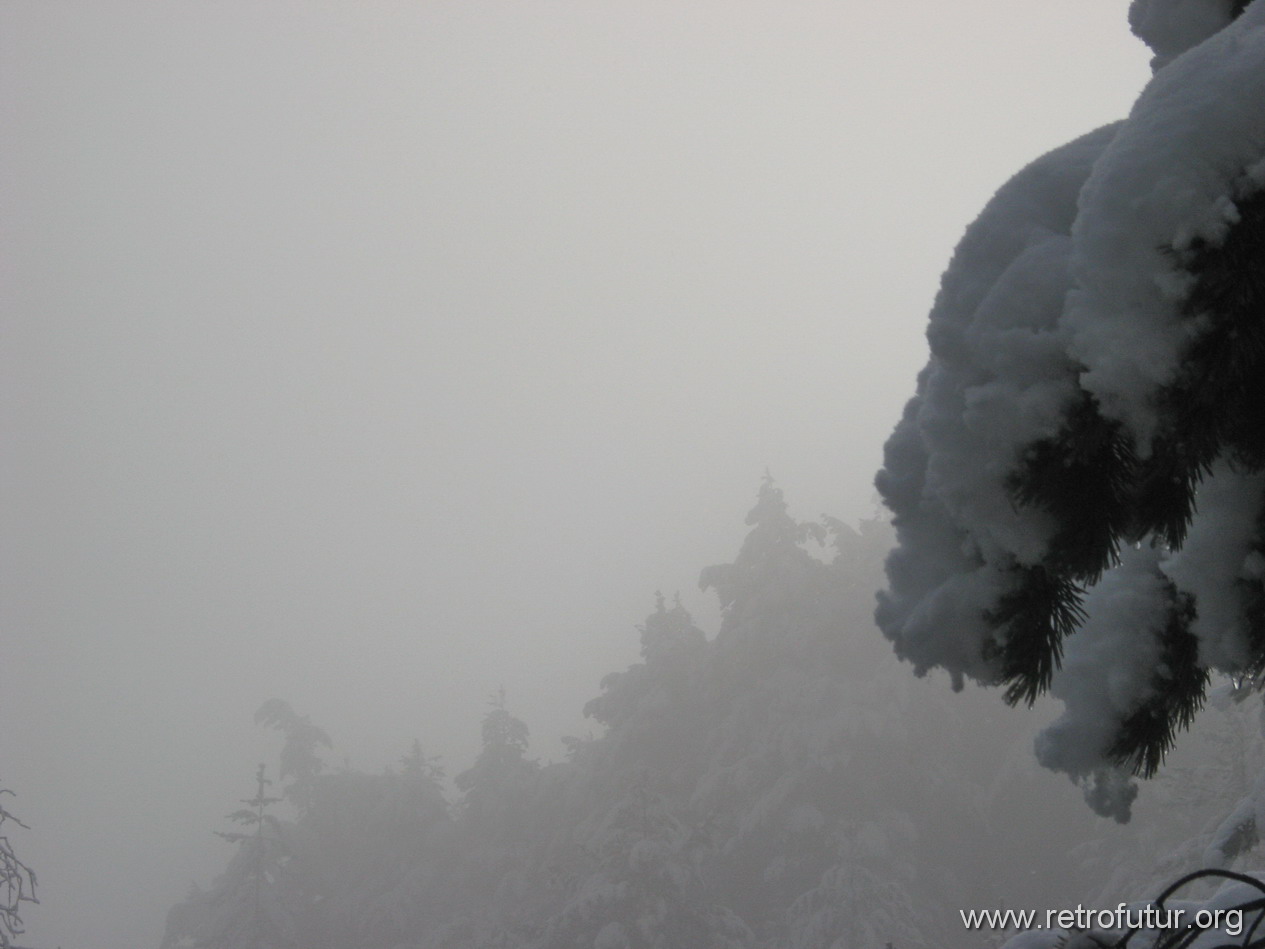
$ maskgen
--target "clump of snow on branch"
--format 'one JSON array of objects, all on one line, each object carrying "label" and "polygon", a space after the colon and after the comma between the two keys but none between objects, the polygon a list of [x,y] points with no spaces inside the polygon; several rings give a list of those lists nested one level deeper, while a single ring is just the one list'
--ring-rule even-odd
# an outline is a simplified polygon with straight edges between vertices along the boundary
[{"label": "clump of snow on branch", "polygon": [[1243,579],[1260,576],[1263,566],[1261,555],[1252,551],[1253,529],[1260,511],[1265,484],[1265,475],[1238,473],[1227,464],[1219,463],[1204,482],[1199,497],[1199,513],[1181,550],[1169,556],[1160,567],[1178,587],[1193,594],[1199,607],[1192,627],[1200,642],[1200,659],[1209,667],[1230,670],[1245,668],[1250,661],[1243,623],[1238,588]]},{"label": "clump of snow on branch", "polygon": [[1154,64],[1157,68],[1216,33],[1230,21],[1232,8],[1230,0],[1133,0],[1129,10],[1129,21],[1134,33],[1148,44],[1156,54]]},{"label": "clump of snow on branch", "polygon": [[1070,283],[1068,271],[1076,196],[1116,128],[1112,125],[1089,134],[1033,162],[999,190],[959,243],[931,313],[928,339],[934,356],[919,378],[917,392],[888,443],[878,483],[894,513],[901,544],[888,561],[890,588],[880,599],[879,620],[902,654],[922,672],[936,665],[988,682],[992,673],[980,654],[980,644],[991,636],[984,615],[1005,589],[1004,567],[1013,562],[1033,562],[1043,553],[1052,525],[1045,513],[1012,505],[1004,484],[1025,443],[1056,433],[1062,406],[1074,394],[1074,370],[1055,327]]},{"label": "clump of snow on branch", "polygon": [[1071,354],[1087,368],[1080,383],[1097,398],[1103,413],[1126,423],[1138,437],[1139,448],[1145,452],[1156,425],[1152,400],[1156,389],[1173,380],[1184,345],[1203,327],[1181,318],[1180,308],[1190,284],[1171,250],[1186,250],[1196,239],[1219,244],[1238,216],[1234,201],[1236,180],[1265,155],[1265,29],[1265,7],[1256,4],[1234,23],[1156,74],[1094,169],[1079,198],[1079,211],[1074,229],[1073,286],[1062,322],[1071,333]]}]

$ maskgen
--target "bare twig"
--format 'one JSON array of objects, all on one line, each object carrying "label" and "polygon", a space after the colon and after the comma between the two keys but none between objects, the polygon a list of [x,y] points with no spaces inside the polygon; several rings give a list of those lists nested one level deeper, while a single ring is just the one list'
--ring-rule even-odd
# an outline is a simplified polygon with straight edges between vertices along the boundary
[{"label": "bare twig", "polygon": [[[22,902],[39,903],[36,894],[36,876],[33,870],[17,857],[7,836],[2,831],[5,822],[9,821],[25,829],[26,825],[0,805],[0,949],[21,949],[13,944],[13,938],[24,932],[20,914]],[[0,795],[13,795],[12,791],[0,787]]]}]

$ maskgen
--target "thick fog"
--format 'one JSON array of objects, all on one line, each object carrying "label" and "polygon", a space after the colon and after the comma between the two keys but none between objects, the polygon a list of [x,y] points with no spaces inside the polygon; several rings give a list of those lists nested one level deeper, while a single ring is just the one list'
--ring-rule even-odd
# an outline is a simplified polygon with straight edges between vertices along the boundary
[{"label": "thick fog", "polygon": [[1031,158],[1125,112],[1148,75],[1148,51],[1128,34],[1124,2],[704,3],[31,3],[0,6],[0,199],[3,209],[3,652],[0,656],[0,780],[29,829],[13,837],[39,875],[42,905],[26,910],[29,946],[105,949],[158,945],[165,909],[224,866],[229,845],[213,837],[277,742],[251,721],[263,700],[281,696],[328,731],[351,765],[372,771],[398,760],[415,737],[454,774],[473,762],[489,694],[502,687],[541,759],[561,757],[563,736],[596,730],[580,713],[604,674],[632,662],[656,590],[675,591],[709,633],[715,631],[715,596],[697,591],[699,568],[732,559],[766,468],[804,519],[824,511],[851,522],[876,512],[871,473],[925,355],[924,318],[956,238],[996,187]]}]

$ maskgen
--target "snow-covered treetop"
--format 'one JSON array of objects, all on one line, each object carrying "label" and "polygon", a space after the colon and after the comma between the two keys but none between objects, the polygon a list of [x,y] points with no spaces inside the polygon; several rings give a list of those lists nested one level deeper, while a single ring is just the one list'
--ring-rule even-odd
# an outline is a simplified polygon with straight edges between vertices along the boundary
[{"label": "snow-covered treetop", "polygon": [[789,515],[783,492],[766,472],[758,493],[756,503],[747,515],[746,523],[751,527],[735,560],[731,563],[710,566],[701,571],[699,582],[700,589],[715,591],[722,609],[729,620],[726,630],[742,625],[742,615],[755,613],[788,599],[807,596],[807,585],[825,569],[803,546],[810,540],[820,544],[826,542],[828,531],[824,524],[798,522]]},{"label": "snow-covered treetop", "polygon": [[670,656],[683,648],[700,644],[704,638],[703,633],[696,627],[690,614],[681,604],[679,594],[675,596],[672,608],[668,609],[661,593],[656,592],[656,609],[640,628],[641,654],[649,662],[654,662]]}]

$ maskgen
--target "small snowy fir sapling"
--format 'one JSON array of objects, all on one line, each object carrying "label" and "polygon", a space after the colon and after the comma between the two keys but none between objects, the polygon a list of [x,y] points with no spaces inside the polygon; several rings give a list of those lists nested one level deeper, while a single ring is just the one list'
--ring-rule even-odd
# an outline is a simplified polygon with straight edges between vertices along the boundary
[{"label": "small snowy fir sapling", "polygon": [[215,888],[205,896],[207,940],[215,949],[289,949],[298,945],[296,923],[286,891],[286,864],[290,858],[280,822],[270,811],[282,799],[267,792],[272,781],[266,778],[265,766],[260,763],[256,775],[256,791],[253,797],[242,801],[245,806],[228,816],[241,830],[215,833],[238,847],[237,853]]}]

